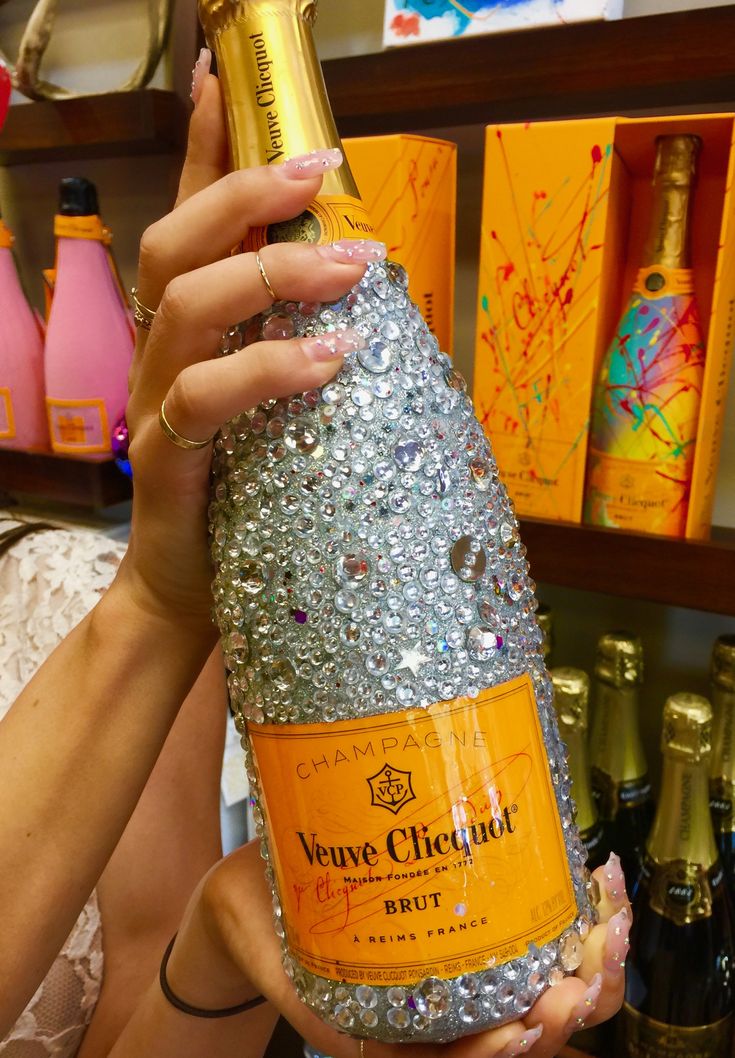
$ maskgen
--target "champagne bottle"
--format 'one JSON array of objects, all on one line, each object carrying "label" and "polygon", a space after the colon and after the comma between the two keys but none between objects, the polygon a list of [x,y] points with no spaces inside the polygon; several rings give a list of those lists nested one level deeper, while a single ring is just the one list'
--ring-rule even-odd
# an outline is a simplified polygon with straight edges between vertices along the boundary
[{"label": "champagne bottle", "polygon": [[133,335],[119,280],[109,252],[109,232],[101,222],[95,186],[87,179],[72,177],[61,180],[59,212],[55,218],[56,260],[46,338],[45,357],[46,400],[52,445],[55,452],[92,459],[112,458],[111,436],[113,428],[123,415],[128,397],[128,375],[133,349]]},{"label": "champagne bottle", "polygon": [[730,896],[735,904],[735,817],[732,804],[735,800],[735,754],[733,744],[733,737],[735,733],[735,635],[721,635],[715,642],[712,653],[711,666],[711,690],[713,710],[713,748],[710,772],[710,805],[716,842],[725,873]]},{"label": "champagne bottle", "polygon": [[[211,513],[215,607],[228,667],[230,697],[243,742],[287,971],[304,1001],[327,1022],[355,1035],[389,1041],[442,1041],[518,1018],[553,983],[580,963],[580,939],[593,921],[583,847],[573,822],[567,770],[542,654],[531,580],[512,508],[462,380],[407,296],[405,270],[392,262],[371,265],[353,291],[332,305],[277,303],[267,313],[227,331],[223,352],[263,336],[305,335],[353,326],[366,342],[323,389],[263,404],[225,426],[215,444]],[[199,11],[223,81],[234,164],[260,163],[338,144],[309,30],[315,4],[302,0],[200,0]],[[348,215],[346,235],[361,212],[357,191],[345,166],[329,175],[318,201],[294,225],[269,228],[260,238],[332,238],[332,222]]]},{"label": "champagne bottle", "polygon": [[705,351],[691,265],[690,226],[695,168],[701,141],[696,135],[657,136],[650,232],[634,288],[603,362],[593,400],[584,519],[587,523],[683,537],[685,531],[700,402]]},{"label": "champagne bottle", "polygon": [[548,605],[542,603],[538,605],[536,612],[536,619],[542,634],[542,652],[547,669],[551,667],[554,647],[555,643],[553,613],[551,609]]},{"label": "champagne bottle", "polygon": [[48,428],[46,419],[44,386],[43,341],[41,327],[25,297],[20,281],[13,252],[14,237],[0,216],[0,446],[31,451],[43,451],[49,448]]},{"label": "champagne bottle", "polygon": [[592,792],[587,741],[590,680],[586,672],[572,667],[558,667],[550,671],[554,692],[554,700],[562,738],[566,742],[572,788],[572,796],[576,806],[576,823],[583,843],[588,853],[587,865],[590,872],[607,861],[608,855],[604,838],[604,830]]},{"label": "champagne bottle", "polygon": [[669,698],[664,708],[662,742],[663,760],[662,792],[652,830],[647,842],[644,869],[634,903],[630,950],[626,962],[626,986],[622,1020],[625,1058],[730,1058],[732,1042],[733,989],[732,972],[734,956],[731,905],[712,832],[708,804],[707,775],[710,754],[712,710],[707,699],[683,692]]},{"label": "champagne bottle", "polygon": [[596,688],[594,715],[590,739],[590,755],[592,786],[601,819],[605,827],[605,859],[611,850],[620,856],[628,890],[632,893],[639,874],[645,842],[653,817],[653,802],[646,760],[639,728],[638,692],[643,680],[643,656],[640,638],[626,632],[610,632],[598,640],[595,667]]}]

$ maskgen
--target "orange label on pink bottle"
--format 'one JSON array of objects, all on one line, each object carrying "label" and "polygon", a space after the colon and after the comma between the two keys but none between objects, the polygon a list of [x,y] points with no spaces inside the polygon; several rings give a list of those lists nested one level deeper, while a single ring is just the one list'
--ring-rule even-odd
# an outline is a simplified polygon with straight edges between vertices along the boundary
[{"label": "orange label on pink bottle", "polygon": [[55,452],[74,454],[111,452],[111,437],[104,400],[94,399],[73,401],[46,398],[47,410],[52,447]]},{"label": "orange label on pink bottle", "polygon": [[14,244],[14,238],[13,234],[0,218],[0,249],[11,249]]},{"label": "orange label on pink bottle", "polygon": [[56,214],[54,220],[54,233],[56,237],[87,239],[99,241],[107,245],[111,242],[112,236],[111,232],[103,223],[100,217],[96,215],[78,217]]},{"label": "orange label on pink bottle", "polygon": [[11,390],[6,387],[0,387],[0,439],[10,439],[15,437],[16,431]]},{"label": "orange label on pink bottle", "polygon": [[540,945],[558,936],[578,914],[564,842],[530,678],[525,676],[482,692],[476,699],[462,698],[421,709],[345,721],[307,725],[247,725],[259,776],[289,947],[307,969],[330,979],[383,985],[406,984],[426,976],[453,977],[522,956],[530,942]]}]

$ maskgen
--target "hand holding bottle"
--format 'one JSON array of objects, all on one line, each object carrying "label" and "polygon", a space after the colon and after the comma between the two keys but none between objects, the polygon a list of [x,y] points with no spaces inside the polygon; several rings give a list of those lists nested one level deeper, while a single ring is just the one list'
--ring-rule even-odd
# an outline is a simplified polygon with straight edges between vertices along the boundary
[{"label": "hand holding bottle", "polygon": [[[593,873],[600,895],[598,910],[601,922],[592,929],[584,944],[582,964],[578,972],[544,993],[524,1019],[447,1044],[382,1044],[372,1040],[363,1042],[328,1027],[301,1002],[282,967],[280,947],[272,925],[272,895],[265,879],[257,842],[251,842],[222,861],[212,870],[191,903],[168,964],[167,978],[174,992],[196,1006],[215,1008],[239,1002],[259,992],[318,1050],[335,1058],[488,1058],[510,1058],[531,1053],[538,1058],[553,1058],[572,1033],[610,1018],[621,1006],[624,984],[624,963],[631,917],[619,860],[616,856]],[[263,1007],[237,1017],[243,1058],[260,1058],[267,1034],[262,1024],[269,1021]],[[151,990],[166,1010],[156,984]],[[193,1032],[200,1026],[196,1019],[189,1019]]]},{"label": "hand holding bottle", "polygon": [[[264,341],[230,357],[217,357],[222,333],[232,323],[265,309],[273,300],[256,265],[255,254],[230,255],[231,247],[246,236],[249,226],[282,220],[302,211],[319,187],[320,173],[340,163],[338,152],[224,176],[225,155],[223,118],[217,79],[206,77],[191,122],[189,148],[175,210],[144,232],[136,297],[156,314],[149,330],[139,327],[131,377],[132,390],[126,414],[131,437],[130,456],[135,482],[131,545],[122,573],[130,578],[136,600],[160,614],[174,615],[199,629],[210,628],[211,580],[206,523],[211,447],[188,451],[174,445],[161,428],[158,414],[165,399],[165,416],[177,434],[194,441],[211,437],[223,422],[261,400],[321,386],[340,368],[345,350],[356,347],[349,334],[306,340]],[[266,248],[262,256],[280,296],[306,301],[332,300],[346,293],[361,277],[368,261],[384,254],[382,245],[357,240],[350,246],[320,247],[283,244]]]}]

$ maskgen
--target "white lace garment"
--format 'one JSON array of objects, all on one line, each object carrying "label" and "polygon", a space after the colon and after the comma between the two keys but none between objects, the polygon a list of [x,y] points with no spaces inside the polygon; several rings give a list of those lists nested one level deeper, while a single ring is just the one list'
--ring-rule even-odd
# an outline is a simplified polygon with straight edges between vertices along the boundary
[{"label": "white lace garment", "polygon": [[[14,543],[0,559],[0,720],[33,674],[60,640],[90,611],[109,584],[125,550],[123,546],[96,533],[84,530],[36,531]],[[71,1058],[76,1054],[98,999],[103,974],[102,932],[96,893],[92,894],[47,976],[6,1038],[0,1044],[2,1058]],[[0,521],[0,532],[14,523]]]}]

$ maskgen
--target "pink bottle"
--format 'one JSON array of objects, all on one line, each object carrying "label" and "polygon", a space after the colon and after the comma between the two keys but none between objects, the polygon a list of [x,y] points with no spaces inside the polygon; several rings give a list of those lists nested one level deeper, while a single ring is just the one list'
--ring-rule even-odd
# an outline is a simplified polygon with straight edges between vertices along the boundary
[{"label": "pink bottle", "polygon": [[45,357],[46,401],[52,448],[57,453],[97,460],[112,457],[111,437],[113,428],[124,412],[128,395],[127,378],[133,350],[133,334],[123,294],[108,250],[109,234],[100,220],[95,186],[85,178],[67,178],[61,181],[59,214],[55,217],[55,233],[57,241],[55,277],[47,327]]},{"label": "pink bottle", "polygon": [[12,250],[13,240],[12,234],[0,218],[0,446],[31,451],[49,451],[49,440],[44,399],[43,341],[41,328],[25,297],[19,278]]}]

